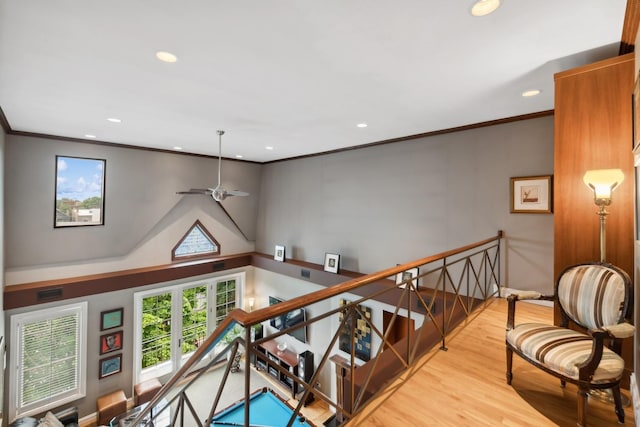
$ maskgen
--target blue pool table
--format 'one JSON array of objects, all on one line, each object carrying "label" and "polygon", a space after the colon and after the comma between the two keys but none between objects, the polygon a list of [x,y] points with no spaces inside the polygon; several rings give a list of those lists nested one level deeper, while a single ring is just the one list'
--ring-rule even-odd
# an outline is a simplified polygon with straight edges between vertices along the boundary
[{"label": "blue pool table", "polygon": [[[264,388],[255,392],[250,396],[249,405],[249,424],[253,427],[285,427],[293,413],[293,409],[279,396],[272,389]],[[221,427],[224,426],[244,426],[244,399],[233,404],[229,407],[216,414],[212,419],[211,426]],[[292,425],[295,427],[301,426],[310,427],[314,427],[313,423],[298,415]]]}]

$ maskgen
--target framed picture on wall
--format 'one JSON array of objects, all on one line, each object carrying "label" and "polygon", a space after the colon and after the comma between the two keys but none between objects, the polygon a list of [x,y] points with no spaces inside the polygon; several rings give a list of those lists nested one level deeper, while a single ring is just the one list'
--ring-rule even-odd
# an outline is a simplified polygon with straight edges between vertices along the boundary
[{"label": "framed picture on wall", "polygon": [[118,331],[116,332],[102,335],[100,338],[100,355],[120,350],[122,349],[122,345],[123,331]]},{"label": "framed picture on wall", "polygon": [[333,273],[337,273],[338,272],[340,255],[336,254],[327,253],[325,254],[324,269],[325,271]]},{"label": "framed picture on wall", "polygon": [[546,175],[543,176],[514,177],[510,178],[510,185],[511,213],[552,213],[552,175]]},{"label": "framed picture on wall", "polygon": [[55,193],[54,228],[99,225],[104,225],[104,183],[106,160],[102,159],[83,158],[57,155],[55,159]]},{"label": "framed picture on wall", "polygon": [[397,287],[404,290],[408,283],[412,283],[411,290],[418,290],[418,282],[419,268],[411,268],[413,269],[406,270],[396,275],[396,284],[401,286]]},{"label": "framed picture on wall", "polygon": [[101,312],[100,318],[101,320],[101,331],[115,328],[123,326],[123,308],[119,308],[117,309],[109,310]]},{"label": "framed picture on wall", "polygon": [[121,372],[122,368],[122,356],[123,355],[119,354],[114,356],[102,359],[99,362],[99,380],[104,378]]},{"label": "framed picture on wall", "polygon": [[285,246],[281,245],[277,245],[275,246],[274,255],[274,260],[282,262],[285,260],[285,250],[286,250]]}]

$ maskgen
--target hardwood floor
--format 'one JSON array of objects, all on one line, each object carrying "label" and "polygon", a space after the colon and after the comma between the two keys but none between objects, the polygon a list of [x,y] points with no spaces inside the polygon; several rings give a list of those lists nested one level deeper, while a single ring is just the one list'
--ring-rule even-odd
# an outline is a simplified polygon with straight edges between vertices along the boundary
[{"label": "hardwood floor", "polygon": [[[505,299],[496,299],[474,319],[459,327],[448,341],[448,351],[435,350],[423,357],[416,367],[395,382],[373,401],[356,417],[349,422],[347,426],[501,426],[575,426],[577,410],[577,388],[569,383],[566,388],[561,388],[558,379],[536,368],[514,355],[512,387],[505,383],[505,331],[507,304]],[[613,405],[592,398],[588,401],[588,426],[611,426],[618,425]],[[527,303],[519,303],[517,307],[516,322],[539,321],[552,323],[553,313],[551,308]],[[631,406],[625,408],[625,426],[635,425]],[[628,390],[622,390],[626,396],[630,397]]]}]

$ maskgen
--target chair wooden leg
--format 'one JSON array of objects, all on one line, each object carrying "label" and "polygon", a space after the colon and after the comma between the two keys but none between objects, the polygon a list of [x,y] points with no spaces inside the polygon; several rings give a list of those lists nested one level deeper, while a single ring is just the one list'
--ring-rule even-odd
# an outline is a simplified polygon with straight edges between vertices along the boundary
[{"label": "chair wooden leg", "polygon": [[507,367],[506,376],[507,384],[511,386],[513,376],[512,373],[513,350],[507,346],[506,351],[506,359]]},{"label": "chair wooden leg", "polygon": [[615,404],[615,412],[618,418],[618,422],[623,425],[625,417],[621,396],[620,387],[621,386],[617,385],[612,388],[612,392]]},{"label": "chair wooden leg", "polygon": [[577,404],[578,408],[578,421],[577,425],[580,427],[586,427],[587,403],[589,388],[579,385],[578,394]]}]

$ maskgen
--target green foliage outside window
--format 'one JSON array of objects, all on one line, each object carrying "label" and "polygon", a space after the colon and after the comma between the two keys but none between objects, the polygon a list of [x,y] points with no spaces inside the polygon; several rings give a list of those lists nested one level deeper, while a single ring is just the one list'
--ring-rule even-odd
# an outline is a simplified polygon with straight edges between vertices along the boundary
[{"label": "green foliage outside window", "polygon": [[183,298],[182,323],[183,327],[182,336],[182,354],[186,354],[195,351],[200,344],[206,339],[207,333],[207,291],[206,286],[200,286],[195,288],[190,288],[183,291]]},{"label": "green foliage outside window", "polygon": [[[148,368],[171,360],[172,293],[164,293],[143,298],[142,305],[142,368]],[[181,354],[187,354],[196,350],[208,336],[207,323],[207,284],[182,290],[182,334]],[[215,308],[215,321],[216,327],[236,306],[236,280],[227,280],[216,283]]]},{"label": "green foliage outside window", "polygon": [[159,295],[148,297],[143,299],[142,327],[142,367],[145,368],[171,360],[171,293]]},{"label": "green foliage outside window", "polygon": [[102,198],[97,196],[94,197],[91,197],[81,201],[65,198],[60,199],[56,200],[56,208],[58,212],[70,217],[72,216],[72,212],[74,208],[81,209],[102,209]]}]

